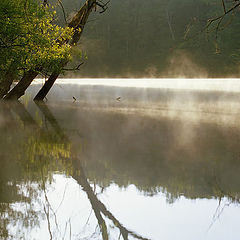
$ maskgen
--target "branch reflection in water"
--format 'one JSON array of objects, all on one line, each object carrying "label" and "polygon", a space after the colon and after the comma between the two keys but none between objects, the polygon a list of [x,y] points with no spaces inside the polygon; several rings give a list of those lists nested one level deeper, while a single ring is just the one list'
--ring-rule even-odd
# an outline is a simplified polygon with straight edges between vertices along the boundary
[{"label": "branch reflection in water", "polygon": [[[162,236],[169,236],[165,239],[176,239],[169,227],[175,229],[177,235],[190,239],[187,234],[196,235],[200,228],[204,234],[208,230],[209,239],[221,239],[218,229],[222,227],[217,220],[226,217],[221,215],[229,209],[233,211],[239,202],[239,141],[240,135],[237,108],[229,109],[232,113],[223,115],[219,106],[214,101],[220,97],[216,92],[206,102],[219,107],[217,112],[205,112],[191,106],[191,110],[179,108],[168,111],[167,106],[153,110],[155,114],[143,113],[144,107],[138,113],[138,106],[134,106],[134,112],[126,110],[132,106],[122,90],[113,96],[121,96],[120,102],[113,97],[114,103],[109,106],[105,101],[112,91],[104,89],[106,99],[95,106],[91,102],[87,105],[83,102],[72,103],[27,105],[27,110],[21,103],[7,104],[0,108],[1,186],[1,197],[1,238],[8,239],[20,232],[27,239],[35,238],[40,239],[118,239],[120,234],[120,239],[158,239]],[[129,197],[120,192],[136,192],[140,197]],[[130,90],[133,103],[140,90]],[[118,206],[114,209],[110,201],[115,195]],[[100,99],[102,89],[98,87],[95,92]],[[230,94],[224,94],[224,99],[230,101]],[[131,220],[131,212],[136,215],[134,219],[138,224]],[[179,93],[187,102],[188,96]],[[86,94],[90,87],[86,87],[82,92]],[[171,96],[171,91],[160,98]],[[206,93],[196,94],[199,99]],[[194,222],[197,227],[188,227]],[[153,100],[157,95],[156,91],[152,96]],[[229,231],[228,224],[223,228]],[[195,199],[194,204],[188,200]],[[137,234],[130,229],[136,229]],[[183,226],[179,232],[179,225]],[[169,204],[164,203],[165,198]]]},{"label": "branch reflection in water", "polygon": [[[62,199],[56,210],[53,209],[47,195],[48,184],[54,180],[54,176],[52,170],[56,171],[56,167],[60,167],[59,171],[69,171],[69,177],[73,178],[86,193],[96,217],[103,240],[108,240],[110,232],[104,218],[109,219],[119,231],[119,238],[128,239],[128,235],[138,239],[146,240],[148,239],[141,236],[134,232],[129,230],[122,225],[97,197],[85,176],[84,169],[81,165],[81,159],[77,157],[78,153],[71,148],[71,142],[59,125],[49,109],[44,103],[38,103],[37,105],[46,120],[50,125],[53,130],[53,133],[46,132],[43,126],[43,122],[37,123],[31,116],[25,108],[20,102],[14,102],[3,106],[4,113],[8,114],[10,119],[13,120],[13,117],[9,114],[12,110],[18,118],[14,121],[20,121],[23,126],[31,126],[31,131],[34,131],[35,136],[31,135],[25,150],[25,157],[30,157],[30,164],[39,161],[40,166],[33,166],[39,173],[39,179],[25,179],[33,182],[38,181],[38,189],[30,189],[39,196],[42,194],[44,199],[38,199],[39,202],[43,201],[43,210],[47,221],[47,225],[50,239],[59,239],[59,237],[65,238],[67,226],[69,229],[69,238],[72,239],[71,226],[71,220],[66,221],[65,229],[63,233],[59,232],[60,230],[57,219],[57,212],[64,200],[65,191]],[[11,236],[7,231],[7,225],[6,228],[2,233],[6,239]],[[31,223],[32,227],[39,225],[41,221],[35,212],[37,220],[37,224]],[[23,193],[25,191],[27,192],[22,195],[28,193],[29,189],[23,189],[32,185],[25,186],[22,182]],[[50,157],[50,162],[46,162],[46,157]],[[29,201],[36,201],[37,199],[29,199]],[[53,232],[53,222],[56,228]],[[27,162],[27,166],[22,167],[29,167],[29,162]],[[33,207],[34,203],[30,203],[31,207]],[[20,143],[24,145],[26,143],[22,142]],[[32,209],[30,210],[33,212],[36,210]],[[52,163],[55,159],[56,163]],[[98,233],[94,233],[93,236]]]}]

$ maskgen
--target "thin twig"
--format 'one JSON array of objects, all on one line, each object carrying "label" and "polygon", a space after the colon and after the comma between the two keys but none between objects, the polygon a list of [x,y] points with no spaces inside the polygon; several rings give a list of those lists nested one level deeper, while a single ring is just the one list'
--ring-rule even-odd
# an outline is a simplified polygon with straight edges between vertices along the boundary
[{"label": "thin twig", "polygon": [[66,14],[62,1],[61,0],[57,0],[59,4],[61,7],[63,14],[65,22],[66,24],[67,22]]},{"label": "thin twig", "polygon": [[226,13],[226,9],[224,0],[222,0],[223,10],[224,8],[224,13]]},{"label": "thin twig", "polygon": [[80,63],[76,68],[66,68],[68,69],[64,68],[62,69],[65,71],[75,71],[80,70],[80,66],[81,66],[85,63],[84,62]]}]

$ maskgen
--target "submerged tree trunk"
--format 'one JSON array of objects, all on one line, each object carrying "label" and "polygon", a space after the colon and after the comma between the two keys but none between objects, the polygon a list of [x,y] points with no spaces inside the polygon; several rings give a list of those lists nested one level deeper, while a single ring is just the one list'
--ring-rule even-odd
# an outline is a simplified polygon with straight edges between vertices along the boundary
[{"label": "submerged tree trunk", "polygon": [[[82,33],[85,25],[90,14],[92,10],[95,6],[96,4],[96,0],[88,0],[73,19],[68,25],[70,27],[74,28],[74,33],[71,41],[70,44],[72,47],[76,45],[80,39]],[[34,99],[34,101],[43,101],[53,85],[60,74],[61,71],[54,71],[50,76],[43,86],[37,94]],[[61,67],[63,67],[68,63],[66,61]]]},{"label": "submerged tree trunk", "polygon": [[[85,4],[83,6],[73,18],[69,24],[67,26],[74,29],[74,33],[71,41],[70,44],[72,46],[76,45],[79,40],[84,27],[87,21],[89,15],[92,10],[96,5],[97,4],[96,0],[86,0]],[[34,69],[27,71],[22,78],[14,88],[9,92],[8,92],[10,87],[8,88],[3,88],[8,90],[3,90],[4,94],[2,97],[6,94],[5,98],[3,99],[10,100],[15,100],[21,97],[25,92],[35,78],[42,69],[42,67],[40,67],[36,70],[32,70]],[[58,77],[61,71],[56,71],[51,74],[51,75],[37,95],[34,100],[43,100],[46,96],[50,89],[53,85],[55,81]],[[66,63],[65,63],[59,68],[61,69]],[[64,44],[67,42],[64,42],[60,44]],[[0,93],[1,94],[1,88]],[[0,98],[1,100],[1,95]]]},{"label": "submerged tree trunk", "polygon": [[53,85],[58,77],[60,73],[58,72],[53,72],[46,82],[45,83],[37,94],[34,99],[34,101],[42,101],[46,96]]}]

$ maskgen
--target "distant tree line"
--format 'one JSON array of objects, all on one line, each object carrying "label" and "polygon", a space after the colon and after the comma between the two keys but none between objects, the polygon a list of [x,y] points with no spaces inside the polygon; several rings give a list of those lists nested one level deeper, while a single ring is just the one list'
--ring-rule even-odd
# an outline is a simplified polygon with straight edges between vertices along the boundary
[{"label": "distant tree line", "polygon": [[[238,6],[224,16],[218,29],[218,36],[216,39],[216,29],[219,21],[215,21],[207,27],[209,18],[210,19],[224,15],[224,10],[222,4],[222,0],[185,0],[181,1],[175,0],[154,0],[150,1],[138,0],[128,0],[124,1],[112,0],[106,13],[100,17],[96,16],[92,17],[88,27],[84,33],[81,44],[82,56],[87,55],[87,60],[83,59],[85,63],[81,71],[76,71],[73,75],[77,77],[178,77],[179,71],[177,71],[182,62],[181,56],[186,55],[188,59],[206,71],[206,75],[210,77],[217,77],[228,76],[238,72],[239,60],[239,52],[238,39],[240,34],[239,25],[240,21],[239,12],[238,1],[225,1],[225,8],[229,10],[236,5]],[[185,77],[198,77],[198,71],[191,72],[192,64],[188,64],[184,72]],[[65,0],[64,5],[74,9],[73,1],[69,2]]]}]

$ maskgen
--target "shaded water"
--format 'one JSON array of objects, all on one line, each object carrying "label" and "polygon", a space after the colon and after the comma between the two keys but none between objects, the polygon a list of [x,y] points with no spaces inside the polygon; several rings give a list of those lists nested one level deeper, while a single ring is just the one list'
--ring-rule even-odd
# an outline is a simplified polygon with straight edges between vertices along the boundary
[{"label": "shaded water", "polygon": [[0,110],[0,190],[1,231],[0,239],[163,239],[238,239],[240,214],[239,204],[240,196],[240,152],[239,148],[240,132],[239,118],[240,114],[240,84],[235,80],[224,80],[213,82],[218,88],[210,87],[211,83],[201,80],[194,80],[190,82],[161,86],[130,87],[127,83],[123,86],[113,86],[104,82],[87,82],[83,84],[77,80],[69,85],[59,82],[54,88],[45,104],[35,104],[29,101],[40,85],[32,85],[22,103],[2,104]]}]

